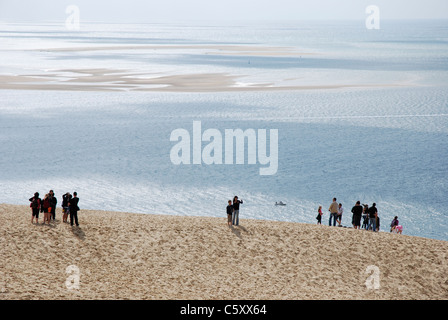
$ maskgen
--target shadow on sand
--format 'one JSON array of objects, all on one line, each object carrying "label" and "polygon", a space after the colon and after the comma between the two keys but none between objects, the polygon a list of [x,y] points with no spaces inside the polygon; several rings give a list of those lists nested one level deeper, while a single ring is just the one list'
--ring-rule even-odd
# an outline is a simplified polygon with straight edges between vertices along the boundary
[{"label": "shadow on sand", "polygon": [[233,225],[229,226],[229,227],[234,234],[239,238],[242,239],[241,233],[242,231],[248,233],[247,229],[244,227],[240,225],[236,225],[236,226]]},{"label": "shadow on sand", "polygon": [[40,222],[36,224],[36,226],[45,227],[51,228],[55,228],[56,226],[56,225],[52,223],[48,224],[46,221],[46,223],[42,223]]},{"label": "shadow on sand", "polygon": [[78,226],[71,226],[72,233],[81,240],[84,240],[85,238],[85,234],[83,230]]}]

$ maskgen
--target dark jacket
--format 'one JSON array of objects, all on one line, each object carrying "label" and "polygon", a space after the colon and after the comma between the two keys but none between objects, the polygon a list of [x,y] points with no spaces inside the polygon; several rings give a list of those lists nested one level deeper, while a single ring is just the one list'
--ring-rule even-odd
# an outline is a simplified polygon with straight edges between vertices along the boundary
[{"label": "dark jacket", "polygon": [[231,214],[230,215],[233,213],[233,209],[234,210],[232,205],[228,205],[226,209],[227,209],[227,214]]},{"label": "dark jacket", "polygon": [[244,203],[243,202],[242,200],[238,200],[234,202],[233,205],[234,210],[239,210],[239,205]]},{"label": "dark jacket", "polygon": [[57,201],[56,197],[52,196],[54,197],[49,197],[50,202],[50,206],[53,208],[56,208],[57,205]]},{"label": "dark jacket", "polygon": [[70,208],[70,212],[80,211],[78,210],[80,210],[78,206],[79,199],[78,197],[74,197],[70,200],[69,204]]},{"label": "dark jacket", "polygon": [[377,208],[374,206],[373,206],[369,208],[369,217],[371,218],[375,218],[375,214],[377,213]]},{"label": "dark jacket", "polygon": [[363,212],[363,207],[360,205],[355,205],[352,209],[351,211],[354,215],[359,216],[361,216]]}]

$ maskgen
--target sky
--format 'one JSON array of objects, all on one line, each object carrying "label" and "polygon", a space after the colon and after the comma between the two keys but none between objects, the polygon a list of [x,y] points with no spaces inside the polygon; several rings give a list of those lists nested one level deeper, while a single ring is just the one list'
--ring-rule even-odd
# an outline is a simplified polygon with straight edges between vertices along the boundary
[{"label": "sky", "polygon": [[0,0],[0,21],[15,22],[36,21],[34,22],[63,21],[67,18],[66,8],[70,5],[75,5],[79,8],[80,18],[85,21],[95,21],[115,23],[123,23],[127,22],[144,23],[171,21],[234,21],[239,20],[254,21],[265,20],[280,21],[311,20],[363,20],[366,16],[366,6],[375,5],[379,8],[382,19],[448,19],[448,0],[301,0]]}]

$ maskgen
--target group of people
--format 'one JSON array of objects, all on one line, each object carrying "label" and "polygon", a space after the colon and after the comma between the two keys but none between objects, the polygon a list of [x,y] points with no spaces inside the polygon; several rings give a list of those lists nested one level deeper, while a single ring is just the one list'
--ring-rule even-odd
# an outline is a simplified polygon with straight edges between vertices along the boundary
[{"label": "group of people", "polygon": [[[54,194],[53,190],[50,190],[48,194],[45,194],[44,198],[40,199],[38,192],[35,192],[34,196],[29,199],[30,203],[30,207],[32,212],[31,223],[34,223],[34,219],[36,219],[36,224],[40,223],[39,222],[39,213],[44,213],[44,219],[43,224],[47,223],[50,224],[50,220],[54,221],[56,217],[56,213],[57,199]],[[78,219],[78,211],[80,210],[78,206],[79,200],[77,196],[77,192],[73,192],[73,196],[68,192],[62,196],[62,202],[63,222],[68,223],[68,216],[70,216],[70,223],[73,227],[73,225],[79,226]]]},{"label": "group of people", "polygon": [[232,204],[232,200],[228,200],[228,205],[226,209],[227,213],[228,220],[227,221],[229,227],[232,225],[238,225],[239,223],[239,208],[240,204],[243,204],[243,201],[238,199],[238,195],[233,198],[233,202]]},{"label": "group of people", "polygon": [[[330,214],[329,219],[329,225],[331,226],[333,220],[333,226],[335,226],[337,222],[338,226],[342,226],[342,216],[344,212],[344,209],[341,203],[338,203],[336,198],[333,198],[333,201],[330,206],[329,209]],[[322,206],[319,206],[318,210],[318,214],[316,217],[318,225],[319,224],[321,224],[322,220],[323,213],[322,210]]]},{"label": "group of people", "polygon": [[[354,229],[359,229],[370,230],[374,232],[379,231],[380,227],[380,218],[378,215],[378,211],[376,207],[376,203],[373,203],[371,207],[366,204],[361,205],[361,201],[357,201],[355,205],[351,208],[352,216],[352,224]],[[329,221],[329,226],[331,226],[333,221],[333,226],[336,226],[336,222],[341,228],[342,224],[342,217],[344,210],[342,203],[338,203],[336,198],[334,198],[328,210],[330,212]],[[390,232],[402,233],[403,227],[399,223],[398,218],[396,215],[394,219],[391,223],[390,228]],[[322,210],[322,206],[319,206],[318,213],[316,217],[317,220],[317,224],[321,224],[323,214]]]}]

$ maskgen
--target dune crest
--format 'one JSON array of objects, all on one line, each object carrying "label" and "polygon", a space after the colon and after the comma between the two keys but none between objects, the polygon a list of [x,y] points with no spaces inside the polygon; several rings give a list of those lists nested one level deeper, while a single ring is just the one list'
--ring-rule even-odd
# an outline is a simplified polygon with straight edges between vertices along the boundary
[{"label": "dune crest", "polygon": [[245,299],[287,300],[308,299],[448,299],[447,260],[448,242],[437,240],[383,232],[377,233],[348,229],[297,223],[242,219],[239,226],[228,228],[225,218],[176,216],[83,210],[79,212],[80,229],[61,222],[62,214],[58,207],[55,221],[48,225],[31,224],[31,214],[28,206],[0,204],[1,240],[0,299]]}]

